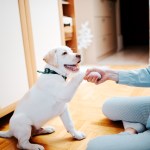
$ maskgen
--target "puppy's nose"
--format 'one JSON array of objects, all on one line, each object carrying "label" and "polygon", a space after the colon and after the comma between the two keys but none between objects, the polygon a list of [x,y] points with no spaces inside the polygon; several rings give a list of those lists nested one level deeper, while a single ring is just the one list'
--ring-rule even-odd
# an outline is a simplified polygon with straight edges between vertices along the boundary
[{"label": "puppy's nose", "polygon": [[76,54],[76,58],[81,58],[81,55],[80,54]]}]

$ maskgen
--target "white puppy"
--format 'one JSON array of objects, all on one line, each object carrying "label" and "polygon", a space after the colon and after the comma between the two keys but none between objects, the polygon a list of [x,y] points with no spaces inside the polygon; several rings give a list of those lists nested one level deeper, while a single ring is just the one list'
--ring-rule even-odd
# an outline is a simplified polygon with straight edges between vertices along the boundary
[{"label": "white puppy", "polygon": [[[79,72],[78,64],[81,60],[81,56],[77,54],[72,52],[71,48],[64,46],[51,50],[44,58],[44,60],[47,64],[44,71],[35,84],[25,95],[21,100],[14,113],[10,120],[10,131],[0,131],[0,137],[10,137],[15,136],[18,140],[18,148],[32,150],[44,150],[43,146],[36,144],[32,144],[28,141],[32,135],[36,135],[50,133],[54,132],[54,129],[52,127],[46,128],[41,128],[44,124],[52,118],[59,115],[66,129],[75,139],[80,140],[85,138],[84,133],[75,130],[67,108],[67,104],[71,99],[77,88],[82,81],[85,74]],[[78,72],[71,80],[70,79],[67,83],[66,78],[69,72],[73,73]]]}]

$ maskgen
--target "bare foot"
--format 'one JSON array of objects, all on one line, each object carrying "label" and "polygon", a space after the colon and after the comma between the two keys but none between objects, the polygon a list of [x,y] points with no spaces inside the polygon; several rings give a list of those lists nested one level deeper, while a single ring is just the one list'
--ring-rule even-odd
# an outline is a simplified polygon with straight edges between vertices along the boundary
[{"label": "bare foot", "polygon": [[138,134],[138,133],[135,129],[131,128],[127,128],[126,127],[125,132],[127,132],[131,134]]}]

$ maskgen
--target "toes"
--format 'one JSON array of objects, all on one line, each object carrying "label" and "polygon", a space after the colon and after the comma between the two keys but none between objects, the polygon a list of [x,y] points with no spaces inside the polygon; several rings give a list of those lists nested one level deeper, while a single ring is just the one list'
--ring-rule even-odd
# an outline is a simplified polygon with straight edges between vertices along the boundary
[{"label": "toes", "polygon": [[44,146],[43,148],[40,147],[36,150],[44,150]]},{"label": "toes", "polygon": [[32,135],[33,136],[42,135],[46,134],[50,134],[56,131],[55,130],[53,127],[47,127],[45,128],[41,128],[35,131]]},{"label": "toes", "polygon": [[32,150],[44,150],[44,147],[42,145],[36,144],[26,143],[28,144],[25,144],[21,145],[17,144],[17,148],[21,149]]},{"label": "toes", "polygon": [[36,144],[33,149],[34,150],[44,150],[44,147],[40,145]]},{"label": "toes", "polygon": [[75,139],[80,140],[87,138],[85,137],[87,136],[83,133],[78,131],[77,130],[74,136]]}]

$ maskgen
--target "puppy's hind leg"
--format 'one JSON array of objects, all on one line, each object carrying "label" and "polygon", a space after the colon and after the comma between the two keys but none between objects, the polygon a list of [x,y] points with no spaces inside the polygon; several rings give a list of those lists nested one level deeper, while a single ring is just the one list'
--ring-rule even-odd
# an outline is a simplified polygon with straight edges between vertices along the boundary
[{"label": "puppy's hind leg", "polygon": [[15,137],[18,139],[18,143],[17,147],[21,149],[32,150],[44,150],[44,147],[40,145],[36,144],[31,144],[29,141],[29,140],[31,136],[31,126],[29,125],[23,125],[22,127],[21,125],[18,129],[18,126],[16,131],[18,132],[15,133]]},{"label": "puppy's hind leg", "polygon": [[13,131],[14,138],[15,136],[18,140],[18,143],[17,147],[21,149],[32,150],[44,150],[44,147],[40,145],[36,144],[31,144],[29,141],[31,136],[31,132],[32,128],[30,119],[24,115],[22,114],[18,114],[20,115],[16,115],[11,118],[10,122],[10,126],[12,133]]}]

